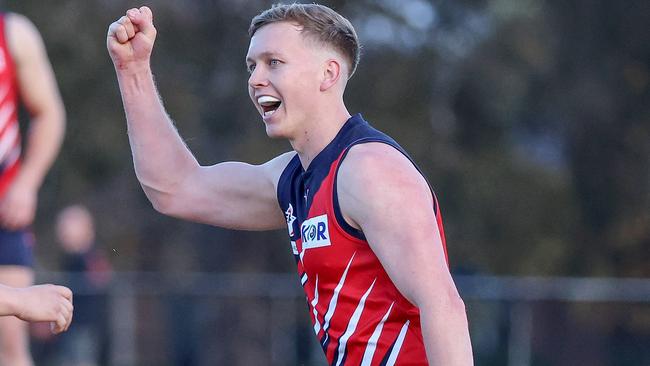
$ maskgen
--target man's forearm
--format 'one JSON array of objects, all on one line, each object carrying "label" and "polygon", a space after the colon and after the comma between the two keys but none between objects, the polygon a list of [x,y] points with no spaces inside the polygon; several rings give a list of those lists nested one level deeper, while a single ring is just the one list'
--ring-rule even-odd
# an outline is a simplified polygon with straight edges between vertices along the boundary
[{"label": "man's forearm", "polygon": [[464,302],[459,298],[445,302],[440,302],[435,305],[431,305],[420,309],[421,324],[426,351],[430,366],[468,366],[473,365],[473,357]]},{"label": "man's forearm", "polygon": [[147,65],[128,69],[116,68],[118,80],[126,115],[129,139],[133,155],[136,174],[147,194],[158,192],[167,192],[181,182],[190,170],[198,166],[197,162],[182,140],[163,106],[154,83],[151,71]]},{"label": "man's forearm", "polygon": [[61,146],[64,134],[65,126],[65,115],[62,105],[51,110],[45,111],[34,116],[31,121],[26,143],[22,166],[17,181],[21,184],[29,185],[37,190],[41,185],[47,173],[57,156]]}]

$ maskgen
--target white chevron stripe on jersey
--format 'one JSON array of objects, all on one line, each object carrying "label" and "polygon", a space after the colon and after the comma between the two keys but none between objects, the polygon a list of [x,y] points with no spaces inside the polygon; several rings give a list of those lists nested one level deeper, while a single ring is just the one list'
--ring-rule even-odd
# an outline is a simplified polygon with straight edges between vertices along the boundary
[{"label": "white chevron stripe on jersey", "polygon": [[377,342],[380,336],[385,322],[389,316],[393,306],[395,302],[392,302],[388,310],[379,323],[376,327],[367,344],[362,361],[361,366],[370,366],[377,346]]},{"label": "white chevron stripe on jersey", "polygon": [[15,104],[10,102],[7,102],[2,104],[0,108],[0,131],[4,130],[7,126],[9,123],[13,123],[15,122],[12,118],[16,108]]},{"label": "white chevron stripe on jersey", "polygon": [[321,328],[321,327],[320,323],[318,319],[318,313],[316,307],[318,303],[319,294],[318,293],[318,275],[316,275],[315,286],[314,298],[311,302],[311,305],[313,309],[314,321],[314,331],[317,336],[319,332]]},{"label": "white chevron stripe on jersey", "polygon": [[19,144],[9,153],[8,153],[6,157],[2,160],[0,160],[5,167],[8,167],[12,165],[18,160],[20,159],[21,155],[21,149]]},{"label": "white chevron stripe on jersey", "polygon": [[406,334],[410,322],[408,319],[407,322],[403,325],[389,357],[386,366],[393,366],[395,363],[398,356]]},{"label": "white chevron stripe on jersey", "polygon": [[339,343],[338,355],[339,354],[338,360],[335,366],[339,366],[344,358],[343,356],[346,349],[347,341],[352,335],[355,331],[365,306],[365,302],[368,296],[372,290],[376,281],[375,277],[371,285],[362,297],[353,314],[349,322],[346,330],[340,338]]},{"label": "white chevron stripe on jersey", "polygon": [[0,163],[4,160],[6,156],[10,155],[13,149],[16,149],[18,145],[19,133],[19,127],[17,123],[15,123],[8,127],[8,128],[2,136],[0,136]]},{"label": "white chevron stripe on jersey", "polygon": [[330,321],[333,315],[337,305],[339,293],[344,284],[347,274],[356,253],[356,251],[352,256],[340,280],[335,289],[329,305],[328,310],[324,318],[324,322],[323,329],[326,333],[329,327]]}]

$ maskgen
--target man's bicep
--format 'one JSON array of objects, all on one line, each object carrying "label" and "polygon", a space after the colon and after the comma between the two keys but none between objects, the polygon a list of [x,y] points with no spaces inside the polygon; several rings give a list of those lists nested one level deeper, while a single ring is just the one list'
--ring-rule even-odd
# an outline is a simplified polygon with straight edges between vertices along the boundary
[{"label": "man's bicep", "polygon": [[382,265],[397,287],[408,299],[418,306],[422,305],[426,298],[436,294],[444,287],[449,287],[451,278],[448,270],[441,238],[435,220],[431,207],[426,208],[415,201],[401,200],[390,207],[404,207],[411,202],[409,211],[397,209],[401,213],[402,217],[395,215],[385,215],[381,211],[375,210],[367,215],[366,219],[360,224],[373,251],[377,256]]},{"label": "man's bicep", "polygon": [[286,154],[262,165],[255,165],[239,162],[227,162],[199,168],[190,176],[185,179],[176,201],[178,206],[172,215],[195,221],[228,228],[248,230],[265,230],[281,228],[285,225],[283,217],[277,202],[276,186],[279,175],[288,162]]},{"label": "man's bicep", "polygon": [[431,192],[425,180],[409,160],[392,147],[386,145],[377,147],[367,146],[357,150],[358,155],[352,150],[341,167],[339,187],[341,192],[340,203],[342,210],[360,227],[367,239],[370,246],[393,281],[402,294],[415,303],[422,302],[435,291],[450,285],[450,279],[441,238],[436,221]]}]

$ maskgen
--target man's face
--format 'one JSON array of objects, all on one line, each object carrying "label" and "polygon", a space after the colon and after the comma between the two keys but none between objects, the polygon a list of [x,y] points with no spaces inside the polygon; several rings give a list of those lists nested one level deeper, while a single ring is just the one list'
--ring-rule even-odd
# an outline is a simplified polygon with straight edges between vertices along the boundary
[{"label": "man's face", "polygon": [[280,137],[292,140],[297,137],[308,120],[314,105],[318,102],[322,72],[322,54],[309,40],[305,40],[298,25],[287,22],[279,22],[265,25],[259,29],[251,39],[246,61],[250,76],[248,83],[249,95],[265,124],[267,134],[271,137]]}]

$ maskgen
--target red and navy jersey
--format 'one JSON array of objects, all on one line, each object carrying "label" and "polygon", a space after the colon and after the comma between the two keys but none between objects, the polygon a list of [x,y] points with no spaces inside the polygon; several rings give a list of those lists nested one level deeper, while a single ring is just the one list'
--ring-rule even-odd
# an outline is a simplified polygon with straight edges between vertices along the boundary
[{"label": "red and navy jersey", "polygon": [[18,121],[18,90],[15,69],[7,44],[5,28],[5,14],[0,13],[0,199],[2,197],[18,171],[21,152],[21,142],[20,131]]},{"label": "red and navy jersey", "polygon": [[[352,146],[362,143],[379,142],[391,145],[408,157],[402,148],[391,138],[372,127],[358,114],[348,120],[333,140],[316,156],[307,169],[303,169],[297,155],[291,160],[280,177],[277,192],[280,206],[286,217],[292,250],[296,260],[298,273],[306,296],[313,327],[328,361],[332,365],[427,365],[426,355],[421,332],[419,310],[398,291],[369,245],[363,233],[349,225],[343,218],[338,202],[336,187],[337,172],[341,163]],[[434,195],[433,206],[438,220],[431,225],[438,225],[444,248],[445,242],[441,215]]]}]

